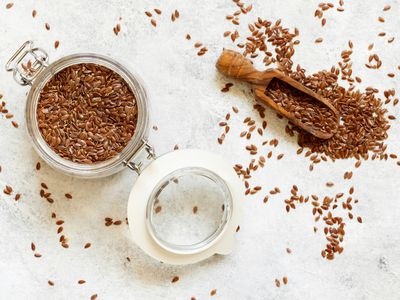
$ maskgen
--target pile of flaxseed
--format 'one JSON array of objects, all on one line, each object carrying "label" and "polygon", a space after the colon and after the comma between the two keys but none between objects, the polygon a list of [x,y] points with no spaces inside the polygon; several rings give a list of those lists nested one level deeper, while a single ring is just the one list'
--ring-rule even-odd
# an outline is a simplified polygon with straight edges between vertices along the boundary
[{"label": "pile of flaxseed", "polygon": [[[395,117],[388,114],[385,104],[398,104],[394,89],[384,91],[385,101],[380,100],[379,90],[370,86],[363,91],[356,89],[356,85],[362,82],[361,77],[353,75],[351,56],[353,52],[353,42],[349,41],[348,48],[342,51],[340,60],[337,65],[310,75],[305,69],[293,61],[296,45],[300,44],[298,29],[285,28],[280,20],[274,21],[258,17],[255,22],[248,24],[248,33],[242,35],[238,27],[240,14],[247,14],[247,9],[241,9],[234,14],[236,22],[233,23],[236,28],[223,33],[223,37],[230,38],[235,47],[242,51],[243,55],[252,60],[261,60],[267,68],[273,64],[278,69],[330,101],[340,114],[339,125],[333,122],[329,131],[337,130],[333,137],[327,140],[319,139],[288,122],[286,133],[291,136],[297,135],[299,147],[296,153],[310,159],[309,171],[314,171],[314,166],[324,161],[351,158],[356,158],[355,168],[360,168],[362,160],[373,159],[385,160],[389,159],[398,160],[395,153],[388,154],[385,142],[390,123]],[[349,191],[332,195],[300,195],[298,186],[294,185],[284,202],[286,211],[289,213],[299,205],[310,204],[315,222],[323,222],[327,244],[321,253],[322,257],[330,260],[343,251],[342,243],[344,238],[346,220],[342,216],[344,211],[349,221],[355,219],[362,224],[362,216],[355,216],[351,209],[359,202],[354,197],[354,186]],[[246,116],[242,121],[248,129],[241,132],[240,137],[248,141],[245,150],[253,157],[248,165],[236,164],[234,168],[238,175],[243,179],[245,187],[245,195],[253,195],[264,191],[262,186],[251,186],[250,181],[254,172],[265,166],[266,160],[272,159],[274,153],[270,150],[266,155],[252,141],[252,135],[263,136],[268,127],[265,118],[265,107],[255,103],[254,108],[259,114],[263,124],[257,124],[256,120]],[[218,124],[224,129],[218,139],[218,143],[223,144],[230,127],[229,122],[230,112],[238,113],[238,107],[232,107],[226,118]],[[289,99],[274,91],[286,88],[273,86],[273,93],[267,90],[268,96],[278,103],[292,103],[293,99]],[[326,23],[322,13],[336,6],[331,3],[321,3],[315,14],[317,18],[322,19],[321,23],[324,27]],[[382,63],[377,54],[371,54],[366,68],[378,68]],[[281,193],[279,187],[274,187],[263,199],[266,204],[271,196]],[[297,99],[295,106],[302,106],[312,114],[322,114],[310,111],[312,106]],[[278,140],[274,139],[269,141],[265,139],[262,145],[277,146]],[[353,171],[345,171],[343,178],[351,181]],[[245,4],[238,0],[232,0],[238,7],[245,8]],[[340,0],[337,12],[343,12],[344,1]],[[282,153],[275,156],[278,160],[284,157]],[[384,6],[383,11],[389,10],[391,6]],[[368,51],[372,50],[374,44],[370,44]],[[220,91],[226,92],[230,90],[224,88]],[[334,183],[327,183],[328,188]],[[226,19],[232,20],[229,14]],[[389,44],[394,40],[388,39]],[[324,39],[319,38],[319,43]],[[346,82],[346,86],[341,82]]]},{"label": "pile of flaxseed", "polygon": [[126,146],[134,135],[137,121],[137,108],[135,96],[123,78],[112,70],[100,65],[86,63],[73,65],[62,70],[51,78],[46,84],[40,94],[37,110],[38,127],[47,144],[61,157],[81,164],[91,164],[107,160],[119,154]]}]

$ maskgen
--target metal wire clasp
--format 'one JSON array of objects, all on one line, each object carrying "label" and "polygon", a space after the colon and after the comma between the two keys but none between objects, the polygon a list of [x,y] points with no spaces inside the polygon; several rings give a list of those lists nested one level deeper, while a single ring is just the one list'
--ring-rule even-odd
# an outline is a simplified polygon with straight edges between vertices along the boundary
[{"label": "metal wire clasp", "polygon": [[[148,160],[157,158],[155,152],[154,148],[145,140],[141,140],[143,141],[143,143],[136,153],[139,154],[144,150],[147,152],[147,158]],[[130,169],[134,171],[139,175],[140,175],[143,166],[143,162],[142,161],[138,162],[133,162],[134,158],[138,155],[134,155],[128,160],[123,163]]]},{"label": "metal wire clasp", "polygon": [[40,48],[34,47],[32,41],[26,41],[13,55],[9,60],[6,65],[6,70],[13,73],[14,80],[19,84],[23,86],[28,85],[32,85],[33,80],[37,77],[42,70],[48,66],[48,54],[44,50]]}]

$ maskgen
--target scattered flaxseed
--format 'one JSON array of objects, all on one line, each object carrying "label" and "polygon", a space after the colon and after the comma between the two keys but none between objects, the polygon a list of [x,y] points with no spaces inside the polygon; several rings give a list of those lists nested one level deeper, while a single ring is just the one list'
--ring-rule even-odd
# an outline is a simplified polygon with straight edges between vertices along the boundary
[{"label": "scattered flaxseed", "polygon": [[354,187],[351,187],[349,190],[349,193],[351,196],[354,192]]},{"label": "scattered flaxseed", "polygon": [[275,283],[276,287],[278,287],[279,289],[280,285],[280,281],[277,279],[275,279]]},{"label": "scattered flaxseed", "polygon": [[78,281],[78,284],[82,284],[86,283],[86,281],[81,279],[81,280]]},{"label": "scattered flaxseed", "polygon": [[157,25],[157,23],[155,19],[151,19],[150,23],[151,21],[151,26],[152,24],[155,28]]},{"label": "scattered flaxseed", "polygon": [[45,28],[48,32],[50,29],[50,25],[47,23],[45,23]]},{"label": "scattered flaxseed", "polygon": [[288,281],[286,276],[285,275],[282,279],[283,283],[286,285]]},{"label": "scattered flaxseed", "polygon": [[191,40],[191,38],[190,34],[186,34],[186,40]]},{"label": "scattered flaxseed", "polygon": [[11,195],[11,194],[13,191],[12,187],[8,185],[6,185],[5,189],[3,191],[5,194],[10,195]]},{"label": "scattered flaxseed", "polygon": [[162,13],[162,11],[160,9],[156,8],[153,10],[159,15],[163,14]]},{"label": "scattered flaxseed", "polygon": [[385,5],[383,9],[383,11],[387,11],[391,9],[391,6],[389,5]]},{"label": "scattered flaxseed", "polygon": [[97,294],[93,294],[90,298],[90,300],[96,300],[98,296]]},{"label": "scattered flaxseed", "polygon": [[34,257],[39,258],[43,256],[39,253],[36,253],[35,252]]},{"label": "scattered flaxseed", "polygon": [[15,196],[15,201],[19,201],[21,197],[21,194],[17,193]]},{"label": "scattered flaxseed", "polygon": [[349,48],[352,49],[353,47],[353,42],[350,40],[348,43]]},{"label": "scattered flaxseed", "polygon": [[315,41],[315,43],[319,43],[323,42],[323,38],[317,38]]},{"label": "scattered flaxseed", "polygon": [[54,286],[54,282],[50,280],[48,280],[48,283],[50,286]]},{"label": "scattered flaxseed", "polygon": [[70,193],[66,193],[65,196],[67,199],[72,199],[72,195]]},{"label": "scattered flaxseed", "polygon": [[113,27],[113,31],[115,35],[118,35],[121,29],[121,25],[118,23],[117,25]]},{"label": "scattered flaxseed", "polygon": [[374,45],[373,43],[368,46],[368,50],[371,51],[373,49]]},{"label": "scattered flaxseed", "polygon": [[171,283],[177,283],[175,282],[179,281],[179,276],[174,276],[171,281]]},{"label": "scattered flaxseed", "polygon": [[194,214],[196,214],[198,210],[198,207],[196,206],[194,206],[192,211],[193,211]]},{"label": "scattered flaxseed", "polygon": [[351,171],[349,172],[345,172],[343,177],[345,178],[343,179],[346,179],[350,180],[352,178],[353,174],[353,172]]},{"label": "scattered flaxseed", "polygon": [[34,10],[32,12],[32,17],[35,18],[37,14],[37,12],[38,11]]},{"label": "scattered flaxseed", "polygon": [[286,252],[289,254],[293,253],[291,252],[293,251],[289,248],[286,248]]},{"label": "scattered flaxseed", "polygon": [[208,50],[208,48],[206,47],[204,47],[200,49],[197,53],[198,56],[203,56]]},{"label": "scattered flaxseed", "polygon": [[357,221],[360,223],[364,222],[363,221],[361,217],[359,217],[361,216],[357,217]]},{"label": "scattered flaxseed", "polygon": [[31,250],[34,251],[36,250],[36,247],[34,243],[32,241],[31,246]]},{"label": "scattered flaxseed", "polygon": [[11,2],[6,4],[6,9],[11,9],[13,7],[14,3]]},{"label": "scattered flaxseed", "polygon": [[210,291],[210,296],[212,296],[216,295],[217,291],[218,290],[214,289]]},{"label": "scattered flaxseed", "polygon": [[60,44],[60,43],[57,39],[54,43],[54,48],[57,49],[58,49],[58,48]]},{"label": "scattered flaxseed", "polygon": [[155,212],[156,214],[161,212],[162,208],[161,206],[157,206],[155,209]]}]

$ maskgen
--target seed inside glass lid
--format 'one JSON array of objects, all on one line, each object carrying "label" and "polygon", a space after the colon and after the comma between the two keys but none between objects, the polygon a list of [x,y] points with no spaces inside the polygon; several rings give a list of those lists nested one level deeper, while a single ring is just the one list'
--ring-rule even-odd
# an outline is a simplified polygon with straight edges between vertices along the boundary
[{"label": "seed inside glass lid", "polygon": [[91,164],[107,160],[115,156],[125,148],[135,133],[137,121],[137,106],[135,96],[123,78],[115,72],[103,66],[88,63],[72,65],[62,70],[51,78],[45,85],[40,94],[37,109],[38,126],[42,136],[49,146],[62,158],[75,162],[85,164]]}]

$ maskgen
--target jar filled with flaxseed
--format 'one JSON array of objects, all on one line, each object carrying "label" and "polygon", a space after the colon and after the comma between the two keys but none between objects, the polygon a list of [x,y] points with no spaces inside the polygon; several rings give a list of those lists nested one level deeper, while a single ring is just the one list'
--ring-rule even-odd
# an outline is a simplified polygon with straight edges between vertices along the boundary
[{"label": "jar filled with flaxseed", "polygon": [[131,163],[136,153],[142,149],[147,149],[152,156],[152,149],[147,143],[149,124],[149,99],[141,78],[111,58],[96,54],[75,54],[64,57],[52,63],[48,62],[48,56],[44,50],[34,47],[32,42],[27,41],[7,64],[7,70],[12,71],[18,84],[31,86],[26,103],[26,119],[28,132],[35,150],[45,162],[55,169],[73,176],[87,178],[95,178],[107,176],[120,171]]},{"label": "jar filled with flaxseed", "polygon": [[205,151],[192,149],[173,151],[157,157],[153,148],[148,142],[149,116],[149,97],[140,77],[112,58],[97,54],[83,53],[69,55],[51,63],[46,52],[27,40],[15,53],[7,63],[6,68],[20,85],[31,85],[26,102],[26,127],[33,146],[39,155],[49,166],[67,175],[83,178],[97,178],[111,175],[127,167],[139,174],[130,194],[128,204],[128,219],[133,239],[143,251],[157,260],[172,264],[186,264],[201,261],[215,254],[228,254],[233,250],[234,237],[240,218],[241,184],[230,162],[218,155]]}]

